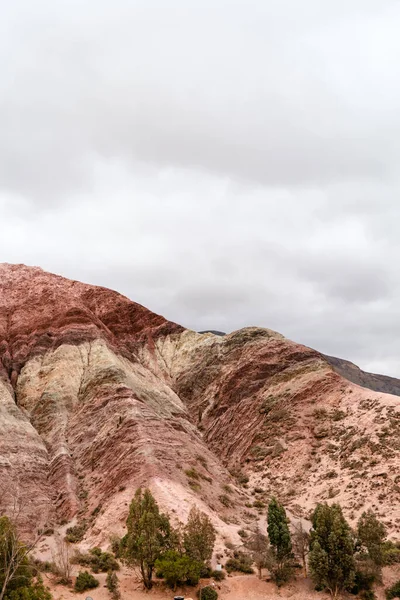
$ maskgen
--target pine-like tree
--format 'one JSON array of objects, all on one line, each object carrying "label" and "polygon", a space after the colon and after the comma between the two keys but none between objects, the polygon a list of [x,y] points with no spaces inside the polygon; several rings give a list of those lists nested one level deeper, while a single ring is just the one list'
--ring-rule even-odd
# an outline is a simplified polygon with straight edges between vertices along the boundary
[{"label": "pine-like tree", "polygon": [[156,560],[167,550],[172,549],[174,537],[168,516],[160,513],[158,505],[148,488],[143,492],[140,487],[136,492],[130,506],[127,522],[127,534],[122,541],[122,550],[124,559],[127,563],[139,566],[144,586],[149,590],[152,586],[152,578]]},{"label": "pine-like tree", "polygon": [[267,560],[268,567],[275,582],[279,585],[290,579],[292,574],[293,562],[292,544],[288,521],[284,507],[273,497],[270,502],[268,508],[268,526],[267,528],[270,546],[269,558]]},{"label": "pine-like tree", "polygon": [[339,504],[334,504],[330,506],[326,504],[318,504],[312,516],[312,525],[310,545],[309,564],[311,574],[315,583],[318,588],[328,590],[335,599],[340,593],[351,586],[354,580],[355,571],[354,554],[354,545],[350,528],[343,515],[342,510]]}]

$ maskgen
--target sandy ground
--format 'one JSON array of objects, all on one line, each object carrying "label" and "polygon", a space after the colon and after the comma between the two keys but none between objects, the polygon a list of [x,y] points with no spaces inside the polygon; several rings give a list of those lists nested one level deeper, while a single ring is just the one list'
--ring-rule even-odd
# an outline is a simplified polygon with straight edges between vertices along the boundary
[{"label": "sandy ground", "polygon": [[[259,579],[254,575],[235,575],[227,578],[224,582],[215,584],[219,595],[219,600],[283,600],[287,599],[298,600],[329,600],[330,595],[315,591],[310,580],[306,580],[300,577],[294,582],[278,590],[274,584]],[[119,573],[121,594],[121,600],[173,600],[175,595],[181,595],[188,599],[196,599],[196,591],[194,588],[178,589],[175,593],[159,581],[150,592],[145,592],[136,574],[124,570]],[[105,584],[106,574],[96,575],[100,582],[100,586],[96,589],[79,594],[64,586],[57,586],[52,584],[51,580],[47,580],[46,584],[50,587],[54,600],[85,600],[88,596],[94,600],[110,600],[110,596]],[[376,588],[377,600],[385,600],[384,588],[400,578],[400,566],[384,569],[384,587]],[[348,595],[348,599],[355,599],[355,596]],[[203,586],[207,582],[202,582]]]}]

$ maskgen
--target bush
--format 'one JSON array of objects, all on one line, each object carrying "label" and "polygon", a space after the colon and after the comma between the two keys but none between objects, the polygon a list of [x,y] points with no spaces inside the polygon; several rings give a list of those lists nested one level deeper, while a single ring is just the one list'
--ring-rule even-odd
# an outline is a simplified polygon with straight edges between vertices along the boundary
[{"label": "bush", "polygon": [[163,577],[168,585],[174,589],[180,584],[197,585],[200,579],[202,564],[198,561],[194,560],[187,556],[183,556],[175,551],[167,551],[163,557],[157,560],[155,564],[157,575]]},{"label": "bush", "polygon": [[359,598],[362,600],[376,600],[376,596],[373,590],[364,590],[359,594]]},{"label": "bush", "polygon": [[396,544],[391,541],[387,541],[382,544],[382,559],[384,565],[388,566],[396,564],[400,562],[400,548]]},{"label": "bush", "polygon": [[353,584],[349,591],[354,595],[358,595],[362,592],[368,592],[372,591],[372,586],[376,580],[376,574],[371,571],[370,572],[357,569],[355,575]]},{"label": "bush", "polygon": [[109,571],[107,575],[106,582],[107,589],[108,589],[113,599],[114,600],[118,600],[120,597],[119,585],[119,581],[115,571]]},{"label": "bush", "polygon": [[253,561],[251,557],[243,552],[239,551],[234,551],[234,557],[229,559],[226,564],[225,567],[228,573],[235,572],[233,571],[241,572],[247,574],[251,574],[254,572],[252,566]]},{"label": "bush", "polygon": [[79,572],[78,576],[77,576],[74,588],[75,592],[83,592],[87,590],[96,588],[99,586],[99,582],[92,574],[87,571],[82,571],[84,572]]},{"label": "bush", "polygon": [[71,527],[66,530],[66,540],[71,543],[78,543],[82,541],[86,532],[87,528],[87,526],[86,522],[82,522],[81,524]]},{"label": "bush", "polygon": [[231,500],[226,494],[223,494],[219,496],[219,499],[222,505],[223,504],[226,508],[232,507],[233,504]]},{"label": "bush", "polygon": [[114,555],[117,559],[121,558],[121,540],[122,539],[117,536],[112,536],[110,540],[111,546],[111,550]]},{"label": "bush", "polygon": [[26,586],[19,587],[13,590],[6,594],[7,600],[52,600],[51,594],[47,587],[45,587],[41,578],[38,578],[37,582],[33,584]]},{"label": "bush", "polygon": [[73,563],[88,567],[95,573],[112,571],[116,571],[120,568],[119,564],[111,553],[104,552],[98,547],[90,549],[88,553],[84,553],[78,552],[73,556]]},{"label": "bush", "polygon": [[217,600],[218,598],[218,594],[216,590],[212,587],[211,586],[207,586],[205,587],[200,589],[197,593],[199,600]]},{"label": "bush", "polygon": [[226,577],[226,576],[225,572],[221,570],[222,571],[214,570],[216,571],[212,571],[211,576],[213,579],[219,582],[224,580]]},{"label": "bush", "polygon": [[400,580],[399,580],[391,587],[386,590],[386,599],[390,600],[394,598],[400,598]]}]

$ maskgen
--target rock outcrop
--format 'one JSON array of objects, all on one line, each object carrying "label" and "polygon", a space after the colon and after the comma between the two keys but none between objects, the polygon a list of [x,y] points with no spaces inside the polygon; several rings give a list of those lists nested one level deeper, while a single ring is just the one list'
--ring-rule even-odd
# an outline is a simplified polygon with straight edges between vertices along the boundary
[{"label": "rock outcrop", "polygon": [[[294,517],[305,517],[316,501],[339,499],[351,520],[369,505],[382,514],[392,534],[400,530],[399,492],[400,398],[359,387],[338,374],[324,356],[267,329],[249,328],[223,336],[186,330],[113,291],[83,284],[20,265],[0,265],[0,475],[3,487],[24,499],[27,529],[42,526],[55,528],[66,522],[81,525],[88,542],[106,544],[110,534],[121,532],[131,497],[138,485],[149,485],[165,509],[183,521],[193,503],[210,514],[222,538],[238,541],[237,530],[256,521],[271,493],[278,494]],[[11,494],[2,492],[0,502],[9,507]]]}]

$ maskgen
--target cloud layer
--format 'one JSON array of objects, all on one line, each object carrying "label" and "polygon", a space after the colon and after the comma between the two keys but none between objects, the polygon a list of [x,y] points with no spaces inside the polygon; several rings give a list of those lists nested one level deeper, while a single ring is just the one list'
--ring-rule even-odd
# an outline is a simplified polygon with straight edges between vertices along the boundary
[{"label": "cloud layer", "polygon": [[250,324],[269,327],[325,352],[353,360],[365,368],[400,376],[400,307],[399,244],[400,81],[398,75],[400,4],[387,0],[269,0],[188,2],[183,0],[48,1],[17,0],[7,5],[0,26],[0,257],[1,261],[35,264],[64,275],[115,288],[152,309],[193,329],[215,328],[229,331]]}]

